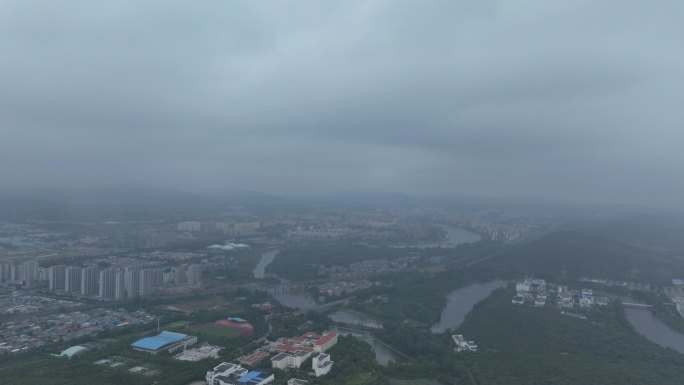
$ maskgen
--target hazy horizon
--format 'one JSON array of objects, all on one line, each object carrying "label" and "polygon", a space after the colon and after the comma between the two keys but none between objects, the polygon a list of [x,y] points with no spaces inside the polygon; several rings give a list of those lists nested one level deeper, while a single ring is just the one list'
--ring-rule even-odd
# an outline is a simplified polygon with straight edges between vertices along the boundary
[{"label": "hazy horizon", "polygon": [[684,59],[681,47],[683,4],[679,2],[648,3],[639,1],[505,2],[484,0],[407,2],[359,1],[259,3],[244,1],[202,3],[121,1],[109,4],[75,1],[69,3],[8,1],[0,4],[0,85],[0,158],[4,190],[28,186],[80,189],[109,184],[145,184],[202,194],[246,190],[281,196],[325,195],[340,192],[395,192],[415,196],[454,195],[539,198],[580,203],[609,203],[682,208],[684,153],[680,150]]}]

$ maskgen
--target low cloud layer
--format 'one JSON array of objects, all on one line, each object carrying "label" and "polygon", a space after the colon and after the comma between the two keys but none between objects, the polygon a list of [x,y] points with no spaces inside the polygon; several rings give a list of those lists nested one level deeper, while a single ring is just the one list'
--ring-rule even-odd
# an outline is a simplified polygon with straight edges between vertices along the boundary
[{"label": "low cloud layer", "polygon": [[198,3],[171,1],[119,1],[106,4],[84,1],[7,1],[0,3],[0,162],[4,186],[29,185],[81,186],[110,183],[143,183],[200,192],[248,189],[278,194],[314,194],[338,191],[394,191],[416,194],[466,193],[492,195],[536,196],[590,202],[612,202],[682,206],[684,154],[681,150],[684,90],[684,3],[676,1],[568,1],[344,1],[209,1]]}]

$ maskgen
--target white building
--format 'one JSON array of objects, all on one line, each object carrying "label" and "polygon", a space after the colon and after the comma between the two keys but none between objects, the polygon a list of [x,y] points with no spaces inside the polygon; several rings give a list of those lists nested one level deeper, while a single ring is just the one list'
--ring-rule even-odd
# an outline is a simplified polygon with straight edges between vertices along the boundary
[{"label": "white building", "polygon": [[456,348],[457,352],[470,351],[477,351],[477,346],[474,341],[468,341],[465,339],[463,335],[452,335],[452,339],[455,343],[457,347]]},{"label": "white building", "polygon": [[124,278],[125,282],[125,289],[127,298],[133,298],[137,297],[140,293],[140,271],[143,269],[139,266],[130,266],[125,268],[125,274]]},{"label": "white building", "polygon": [[82,295],[92,295],[97,294],[98,290],[97,277],[98,279],[98,268],[93,266],[82,268],[81,273],[81,286],[80,291]]},{"label": "white building", "polygon": [[164,271],[162,277],[163,285],[166,286],[166,285],[174,283],[175,279],[175,275],[173,271]]},{"label": "white building", "polygon": [[38,262],[34,261],[29,261],[19,264],[19,279],[24,282],[28,282],[37,281],[39,277],[38,276]]},{"label": "white building", "polygon": [[675,304],[676,306],[676,309],[681,316],[684,317],[684,297],[676,297],[672,299]]},{"label": "white building", "polygon": [[275,378],[273,374],[263,372],[258,370],[250,371],[237,364],[223,362],[206,373],[205,379],[209,385],[243,385],[247,384],[252,385],[264,385],[273,382]]},{"label": "white building", "polygon": [[139,293],[140,297],[152,295],[154,288],[153,282],[155,273],[153,269],[142,269],[139,274]]},{"label": "white building", "polygon": [[187,283],[187,274],[186,267],[184,266],[179,266],[174,269],[174,281],[176,285],[183,285]]},{"label": "white building", "polygon": [[66,267],[63,265],[56,266],[51,266],[49,269],[49,290],[65,290],[65,285]]},{"label": "white building", "polygon": [[528,278],[523,281],[518,281],[516,284],[516,290],[518,294],[533,293],[546,292],[546,281],[543,279]]},{"label": "white building", "polygon": [[312,361],[312,368],[314,371],[316,377],[318,377],[328,374],[332,368],[334,362],[330,360],[330,355],[322,353],[314,357]]},{"label": "white building", "polygon": [[201,231],[201,222],[193,221],[185,221],[187,222],[182,222],[178,223],[178,231],[199,232]]},{"label": "white building", "polygon": [[193,265],[188,266],[187,281],[188,285],[191,286],[196,286],[200,284],[202,279],[202,266],[197,264],[193,264]]},{"label": "white building", "polygon": [[120,270],[115,272],[115,280],[114,299],[118,301],[119,300],[124,300],[126,297],[125,282],[125,273]]},{"label": "white building", "polygon": [[106,298],[113,298],[115,293],[116,284],[115,281],[116,275],[116,271],[112,269],[106,269],[100,271],[99,276],[99,297]]},{"label": "white building", "polygon": [[80,292],[81,287],[81,283],[82,267],[70,266],[66,268],[65,275],[65,292],[76,293]]},{"label": "white building", "polygon": [[528,281],[526,280],[524,281],[520,281],[516,283],[516,291],[519,293],[526,293],[531,291],[531,287]]},{"label": "white building", "polygon": [[312,353],[308,351],[299,351],[291,354],[284,352],[278,354],[271,359],[272,365],[273,368],[277,368],[283,370],[291,368],[300,368],[303,362],[310,357]]}]

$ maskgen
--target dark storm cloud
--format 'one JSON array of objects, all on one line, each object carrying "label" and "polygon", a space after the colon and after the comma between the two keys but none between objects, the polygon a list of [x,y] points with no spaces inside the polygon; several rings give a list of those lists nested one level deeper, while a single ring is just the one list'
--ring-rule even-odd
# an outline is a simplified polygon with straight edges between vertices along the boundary
[{"label": "dark storm cloud", "polygon": [[0,3],[0,157],[5,185],[37,184],[78,185],[133,181],[197,191],[251,189],[290,194],[344,190],[393,190],[419,194],[457,192],[543,196],[577,200],[677,204],[684,184],[677,176],[684,166],[681,131],[684,55],[682,50],[684,5],[676,1],[636,1],[469,1],[307,1],[289,2],[211,1],[196,3],[172,1],[63,2],[7,1]]}]

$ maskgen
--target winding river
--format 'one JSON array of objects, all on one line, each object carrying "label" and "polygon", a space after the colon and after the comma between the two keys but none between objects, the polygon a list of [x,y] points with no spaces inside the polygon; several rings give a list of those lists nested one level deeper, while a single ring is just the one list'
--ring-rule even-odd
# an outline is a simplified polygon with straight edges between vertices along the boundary
[{"label": "winding river", "polygon": [[[671,348],[679,352],[684,354],[684,334],[678,332],[672,329],[662,321],[653,315],[650,309],[645,309],[626,307],[624,308],[626,317],[635,330],[649,340],[661,346]],[[635,303],[640,302],[630,299],[625,300]]]},{"label": "winding river", "polygon": [[265,270],[268,265],[274,260],[276,256],[279,252],[279,250],[275,250],[262,253],[259,261],[256,267],[254,268],[253,273],[254,278],[261,279],[265,278]]},{"label": "winding river", "polygon": [[332,326],[331,330],[341,335],[351,335],[363,340],[371,346],[375,354],[376,362],[381,365],[386,366],[391,362],[389,361],[398,362],[399,356],[389,348],[368,334],[366,333],[336,326]]},{"label": "winding river", "polygon": [[373,318],[369,317],[362,316],[355,314],[342,310],[338,310],[328,315],[333,321],[343,323],[363,326],[375,329],[381,329],[382,325],[379,321]]},{"label": "winding river", "polygon": [[467,243],[472,243],[480,241],[481,239],[480,235],[469,231],[459,227],[440,225],[447,233],[447,238],[439,242],[412,244],[404,244],[399,247],[428,248],[438,247],[442,248],[453,248],[459,245]]},{"label": "winding river", "polygon": [[[276,300],[285,306],[302,310],[306,310],[316,306],[316,302],[314,300],[309,294],[302,290],[293,289],[285,280],[280,286],[268,288],[269,294]],[[269,264],[273,261],[278,254],[280,250],[273,250],[262,253],[259,261],[253,272],[254,278],[261,279],[265,278],[266,275],[265,270]]]},{"label": "winding river", "polygon": [[430,328],[433,333],[441,333],[448,329],[455,330],[464,321],[465,317],[473,308],[475,304],[489,296],[495,289],[505,286],[507,282],[503,280],[496,280],[483,283],[475,283],[455,290],[450,293],[447,298],[447,303],[441,314],[440,321]]}]

